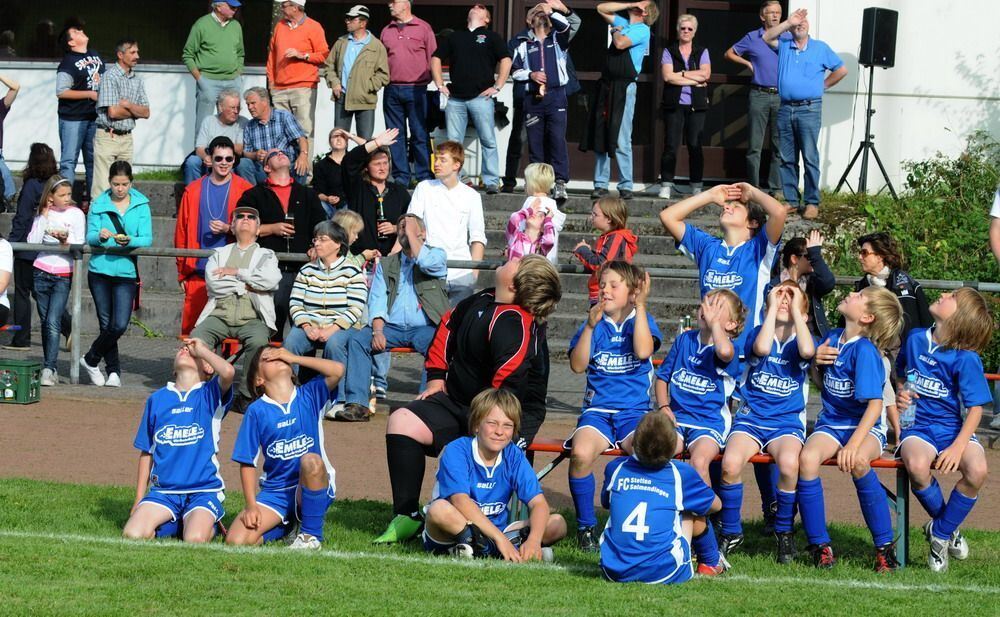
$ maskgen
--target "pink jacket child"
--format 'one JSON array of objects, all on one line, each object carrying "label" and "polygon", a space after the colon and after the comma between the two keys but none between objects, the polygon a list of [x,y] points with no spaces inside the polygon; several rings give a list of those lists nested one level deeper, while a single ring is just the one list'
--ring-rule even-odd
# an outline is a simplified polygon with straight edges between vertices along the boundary
[{"label": "pink jacket child", "polygon": [[547,255],[554,245],[556,232],[551,215],[547,215],[541,204],[541,199],[536,197],[530,204],[515,212],[510,216],[506,230],[506,237],[507,243],[506,256],[509,260],[533,254]]}]

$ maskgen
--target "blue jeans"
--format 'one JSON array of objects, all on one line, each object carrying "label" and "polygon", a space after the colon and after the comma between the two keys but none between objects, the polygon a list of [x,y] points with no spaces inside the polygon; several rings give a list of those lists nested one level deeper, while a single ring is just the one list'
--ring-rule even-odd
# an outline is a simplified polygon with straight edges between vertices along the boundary
[{"label": "blue jeans", "polygon": [[5,161],[1,152],[0,155],[0,176],[2,176],[3,184],[3,194],[5,199],[9,201],[13,199],[16,192],[14,180],[10,170]]},{"label": "blue jeans", "polygon": [[[261,184],[265,182],[267,177],[262,164],[247,157],[240,161],[250,161],[244,172],[238,174],[252,184]],[[308,175],[300,175],[294,171],[294,159],[290,171],[290,173],[293,179],[300,184],[307,184]],[[244,177],[243,173],[249,174]]]},{"label": "blue jeans", "polygon": [[[203,160],[192,152],[185,160],[182,166],[185,186],[198,179],[210,172],[210,169],[204,165]],[[235,168],[235,173],[252,184],[257,184],[256,169],[253,161],[247,157],[241,157]]]},{"label": "blue jeans", "polygon": [[242,78],[238,76],[234,79],[227,80],[211,79],[205,76],[196,81],[196,103],[195,136],[199,131],[204,118],[217,112],[217,100],[220,92],[224,89],[234,89],[242,95]]},{"label": "blue jeans", "polygon": [[58,123],[59,135],[61,149],[59,165],[60,175],[71,182],[75,182],[75,170],[78,159],[82,151],[85,170],[85,186],[84,193],[88,195],[93,182],[94,156],[94,139],[96,131],[96,121],[84,120],[67,120],[59,119]]},{"label": "blue jeans", "polygon": [[[313,341],[308,338],[301,327],[291,327],[288,334],[284,339],[283,345],[287,350],[296,355],[311,355],[315,349],[323,348],[323,358],[340,362],[349,370],[348,357],[348,346],[352,337],[358,330],[340,330],[334,334],[324,343],[320,341]],[[342,379],[338,385],[337,402],[345,402],[345,379]],[[367,391],[363,404],[368,405]]]},{"label": "blue jeans", "polygon": [[[633,83],[627,87],[625,105],[615,153],[615,157],[619,174],[619,181],[616,187],[620,190],[632,190],[633,186],[632,139],[633,122],[637,85]],[[594,187],[607,189],[609,183],[611,171],[610,155],[604,153],[596,153]]]},{"label": "blue jeans", "polygon": [[487,187],[500,185],[499,164],[494,118],[495,107],[493,98],[480,96],[466,101],[449,98],[445,110],[448,139],[463,144],[470,118],[478,134],[482,151],[482,164],[481,175],[483,183]]},{"label": "blue jeans", "polygon": [[56,372],[59,349],[59,339],[61,332],[61,319],[69,298],[71,283],[71,277],[58,276],[35,268],[34,273],[34,289],[37,308],[41,325],[44,367]]},{"label": "blue jeans", "polygon": [[[383,98],[383,109],[386,128],[397,128],[401,133],[394,144],[390,146],[392,162],[393,179],[409,187],[410,178],[409,153],[413,156],[413,175],[419,181],[431,179],[429,142],[426,126],[427,104],[426,86],[390,85],[385,88]],[[409,129],[409,138],[407,138],[407,124]]]},{"label": "blue jeans", "polygon": [[88,285],[95,305],[100,329],[99,334],[84,357],[88,365],[95,367],[104,359],[107,374],[121,373],[118,345],[118,341],[127,331],[132,313],[134,300],[137,290],[137,281],[110,277],[91,271],[88,274]]},{"label": "blue jeans", "polygon": [[814,99],[803,105],[790,105],[783,102],[778,112],[778,126],[780,133],[781,167],[781,178],[785,199],[791,205],[796,206],[800,204],[800,194],[798,189],[799,171],[799,154],[802,158],[804,167],[804,194],[801,196],[805,205],[820,205],[819,183],[820,175],[818,147],[817,143],[821,124],[822,108],[821,99]]},{"label": "blue jeans", "polygon": [[[365,327],[355,333],[349,344],[346,378],[346,402],[368,406],[373,357],[389,356],[387,352],[373,354],[371,347],[373,335],[371,327]],[[436,331],[434,326],[426,326],[410,328],[402,328],[386,323],[383,329],[387,348],[410,346],[425,357]],[[426,380],[422,379],[421,391]]]}]

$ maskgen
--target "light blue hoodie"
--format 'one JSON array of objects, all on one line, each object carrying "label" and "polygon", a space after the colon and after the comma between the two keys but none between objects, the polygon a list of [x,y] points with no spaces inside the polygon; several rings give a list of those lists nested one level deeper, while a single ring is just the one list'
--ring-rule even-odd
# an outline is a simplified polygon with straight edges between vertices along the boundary
[{"label": "light blue hoodie", "polygon": [[[115,248],[119,247],[113,236],[117,233],[112,217],[118,217],[118,212],[111,200],[110,189],[96,198],[91,204],[87,219],[87,241],[90,246],[96,247]],[[133,188],[129,190],[130,204],[121,219],[122,226],[130,239],[127,248],[151,247],[153,241],[152,224],[148,198]],[[117,254],[95,254],[90,257],[89,271],[108,276],[136,279],[138,275],[134,260],[123,250]],[[99,235],[102,229],[110,230],[112,236],[102,242]]]}]

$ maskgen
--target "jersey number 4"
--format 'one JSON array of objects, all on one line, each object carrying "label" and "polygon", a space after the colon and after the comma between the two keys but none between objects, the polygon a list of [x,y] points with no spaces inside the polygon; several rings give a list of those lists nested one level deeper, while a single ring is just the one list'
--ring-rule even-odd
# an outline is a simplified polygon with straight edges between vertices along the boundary
[{"label": "jersey number 4", "polygon": [[637,541],[643,541],[646,534],[651,530],[646,524],[646,520],[647,502],[639,502],[637,506],[633,509],[623,522],[621,528],[622,532],[627,533],[634,534]]}]

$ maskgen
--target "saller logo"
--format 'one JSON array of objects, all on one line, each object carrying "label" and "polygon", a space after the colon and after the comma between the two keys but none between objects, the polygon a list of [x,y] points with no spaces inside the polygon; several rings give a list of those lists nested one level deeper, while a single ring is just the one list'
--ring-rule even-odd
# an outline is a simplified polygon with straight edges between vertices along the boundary
[{"label": "saller logo", "polygon": [[824,377],[824,388],[833,396],[840,398],[849,398],[853,396],[854,392],[854,382],[848,379],[840,379],[833,377],[828,373]]},{"label": "saller logo", "polygon": [[940,380],[936,378],[923,375],[915,371],[908,371],[908,377],[911,373],[916,375],[916,390],[919,395],[931,398],[947,398],[950,394],[949,388]]},{"label": "saller logo", "polygon": [[753,386],[768,394],[777,396],[786,397],[793,393],[797,388],[799,384],[796,380],[787,377],[783,377],[764,371],[752,374],[751,381]]},{"label": "saller logo", "polygon": [[721,272],[711,269],[705,273],[703,281],[705,286],[714,289],[734,289],[742,285],[744,279],[740,274],[731,272]]},{"label": "saller logo", "polygon": [[670,382],[685,391],[698,395],[702,395],[716,391],[717,387],[714,381],[685,369],[681,369],[672,375]]},{"label": "saller logo", "polygon": [[170,424],[163,427],[157,431],[154,437],[156,443],[165,445],[178,446],[183,446],[192,445],[201,440],[204,435],[205,431],[203,427],[197,424],[191,425],[174,425]]},{"label": "saller logo", "polygon": [[291,439],[284,439],[273,442],[269,444],[266,451],[268,456],[284,460],[291,460],[299,458],[308,452],[310,448],[314,445],[314,438],[305,435],[301,435]]},{"label": "saller logo", "polygon": [[490,503],[479,504],[479,508],[484,516],[490,517],[498,515],[504,512],[506,508],[506,503],[492,502]]},{"label": "saller logo", "polygon": [[594,356],[594,364],[606,372],[614,374],[619,373],[626,373],[634,370],[640,367],[642,363],[632,353],[622,354],[617,354],[609,352],[600,352]]}]

